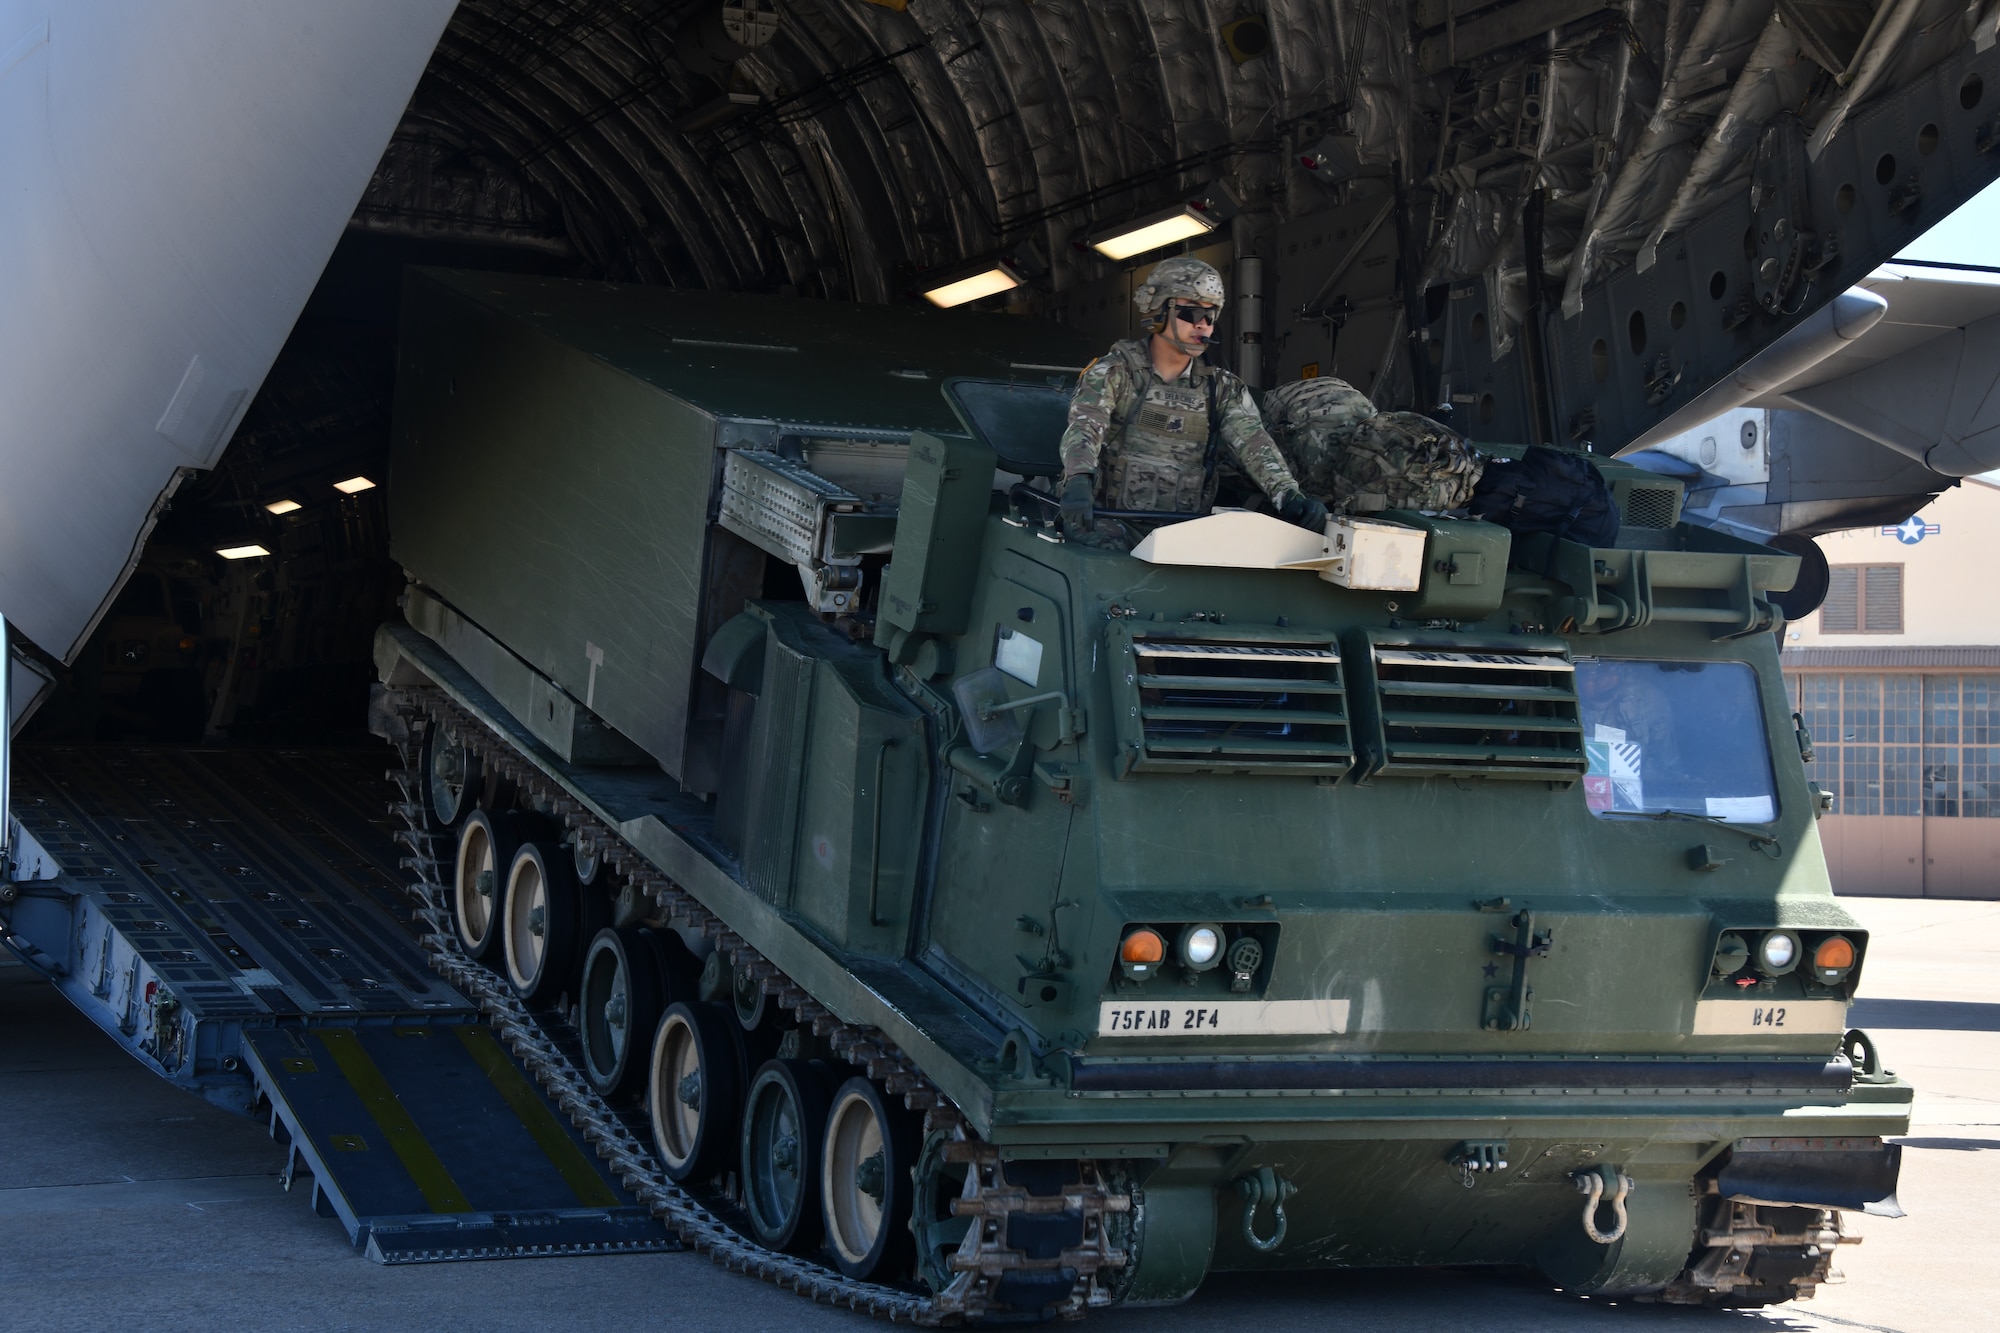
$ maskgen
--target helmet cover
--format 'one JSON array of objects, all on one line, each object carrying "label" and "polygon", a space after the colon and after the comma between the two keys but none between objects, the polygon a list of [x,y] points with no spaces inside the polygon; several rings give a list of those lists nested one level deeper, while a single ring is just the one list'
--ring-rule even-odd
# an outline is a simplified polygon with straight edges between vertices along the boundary
[{"label": "helmet cover", "polygon": [[1134,290],[1133,301],[1143,318],[1182,350],[1198,356],[1208,344],[1184,344],[1172,337],[1171,323],[1166,316],[1167,307],[1177,299],[1212,305],[1219,315],[1225,304],[1226,293],[1222,278],[1215,268],[1200,260],[1188,257],[1165,259],[1153,267],[1142,284]]}]

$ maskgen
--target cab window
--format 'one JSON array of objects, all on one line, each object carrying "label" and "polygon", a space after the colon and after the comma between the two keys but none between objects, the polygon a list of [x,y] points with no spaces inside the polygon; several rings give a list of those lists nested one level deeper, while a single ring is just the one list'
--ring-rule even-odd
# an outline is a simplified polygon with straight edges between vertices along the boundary
[{"label": "cab window", "polygon": [[1583,795],[1589,810],[1601,817],[1676,812],[1740,823],[1767,823],[1776,817],[1775,787],[1754,669],[1743,663],[1581,658],[1575,666],[1587,764]]}]

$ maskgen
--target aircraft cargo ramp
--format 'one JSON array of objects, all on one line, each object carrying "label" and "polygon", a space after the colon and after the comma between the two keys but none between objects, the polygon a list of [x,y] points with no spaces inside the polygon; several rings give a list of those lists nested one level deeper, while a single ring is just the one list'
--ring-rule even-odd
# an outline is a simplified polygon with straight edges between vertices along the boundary
[{"label": "aircraft cargo ramp", "polygon": [[371,1258],[388,1263],[678,1248],[664,1228],[620,1190],[463,996],[434,974],[407,923],[381,754],[371,750],[299,751],[40,746],[15,751],[15,811],[57,873],[11,887],[7,940],[130,1054],[161,1075],[219,1105],[264,1116],[290,1151],[285,1184],[307,1184],[314,1208],[337,1219]]}]

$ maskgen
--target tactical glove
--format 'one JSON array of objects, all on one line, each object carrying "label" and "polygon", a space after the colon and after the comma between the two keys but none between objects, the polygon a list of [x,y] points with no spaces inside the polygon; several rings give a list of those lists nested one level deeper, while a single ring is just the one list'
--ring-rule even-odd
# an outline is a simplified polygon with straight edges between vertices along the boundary
[{"label": "tactical glove", "polygon": [[1064,484],[1061,497],[1060,522],[1063,535],[1069,539],[1080,539],[1090,534],[1094,526],[1094,478],[1088,475],[1077,475],[1069,478]]},{"label": "tactical glove", "polygon": [[1293,491],[1280,506],[1279,515],[1285,520],[1303,528],[1319,533],[1324,533],[1329,517],[1325,505],[1300,491]]}]

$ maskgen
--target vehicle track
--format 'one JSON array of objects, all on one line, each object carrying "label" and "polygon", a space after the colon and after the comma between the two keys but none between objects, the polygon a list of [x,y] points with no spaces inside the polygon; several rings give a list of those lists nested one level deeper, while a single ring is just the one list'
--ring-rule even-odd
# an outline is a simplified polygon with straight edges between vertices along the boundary
[{"label": "vehicle track", "polygon": [[[1007,1248],[1005,1218],[1012,1212],[1046,1211],[1051,1202],[1006,1185],[996,1150],[975,1142],[958,1110],[879,1030],[849,1025],[816,1002],[698,901],[651,866],[613,830],[519,755],[487,726],[435,688],[389,689],[388,701],[405,725],[395,744],[404,766],[387,774],[403,796],[391,809],[406,825],[396,836],[411,854],[402,860],[432,967],[479,1005],[489,1023],[636,1198],[688,1244],[718,1263],[824,1302],[886,1319],[938,1327],[1002,1309],[993,1296],[1001,1276],[1072,1267],[1077,1275],[1069,1296],[1047,1310],[1059,1317],[1117,1303],[1132,1254],[1115,1236],[1136,1224],[1143,1199],[1128,1185],[1111,1183],[1092,1168],[1062,1196],[1084,1214],[1084,1245],[1046,1258]],[[948,1147],[949,1158],[968,1163],[967,1184],[953,1211],[976,1219],[951,1263],[956,1277],[937,1296],[853,1279],[807,1259],[770,1251],[737,1232],[702,1198],[666,1177],[652,1148],[592,1086],[535,1014],[503,978],[465,955],[457,937],[451,891],[444,880],[421,764],[424,736],[434,729],[478,754],[482,762],[577,837],[588,839],[613,870],[647,895],[668,924],[697,930],[798,1023],[925,1118],[925,1138],[942,1134],[967,1140]]]}]

